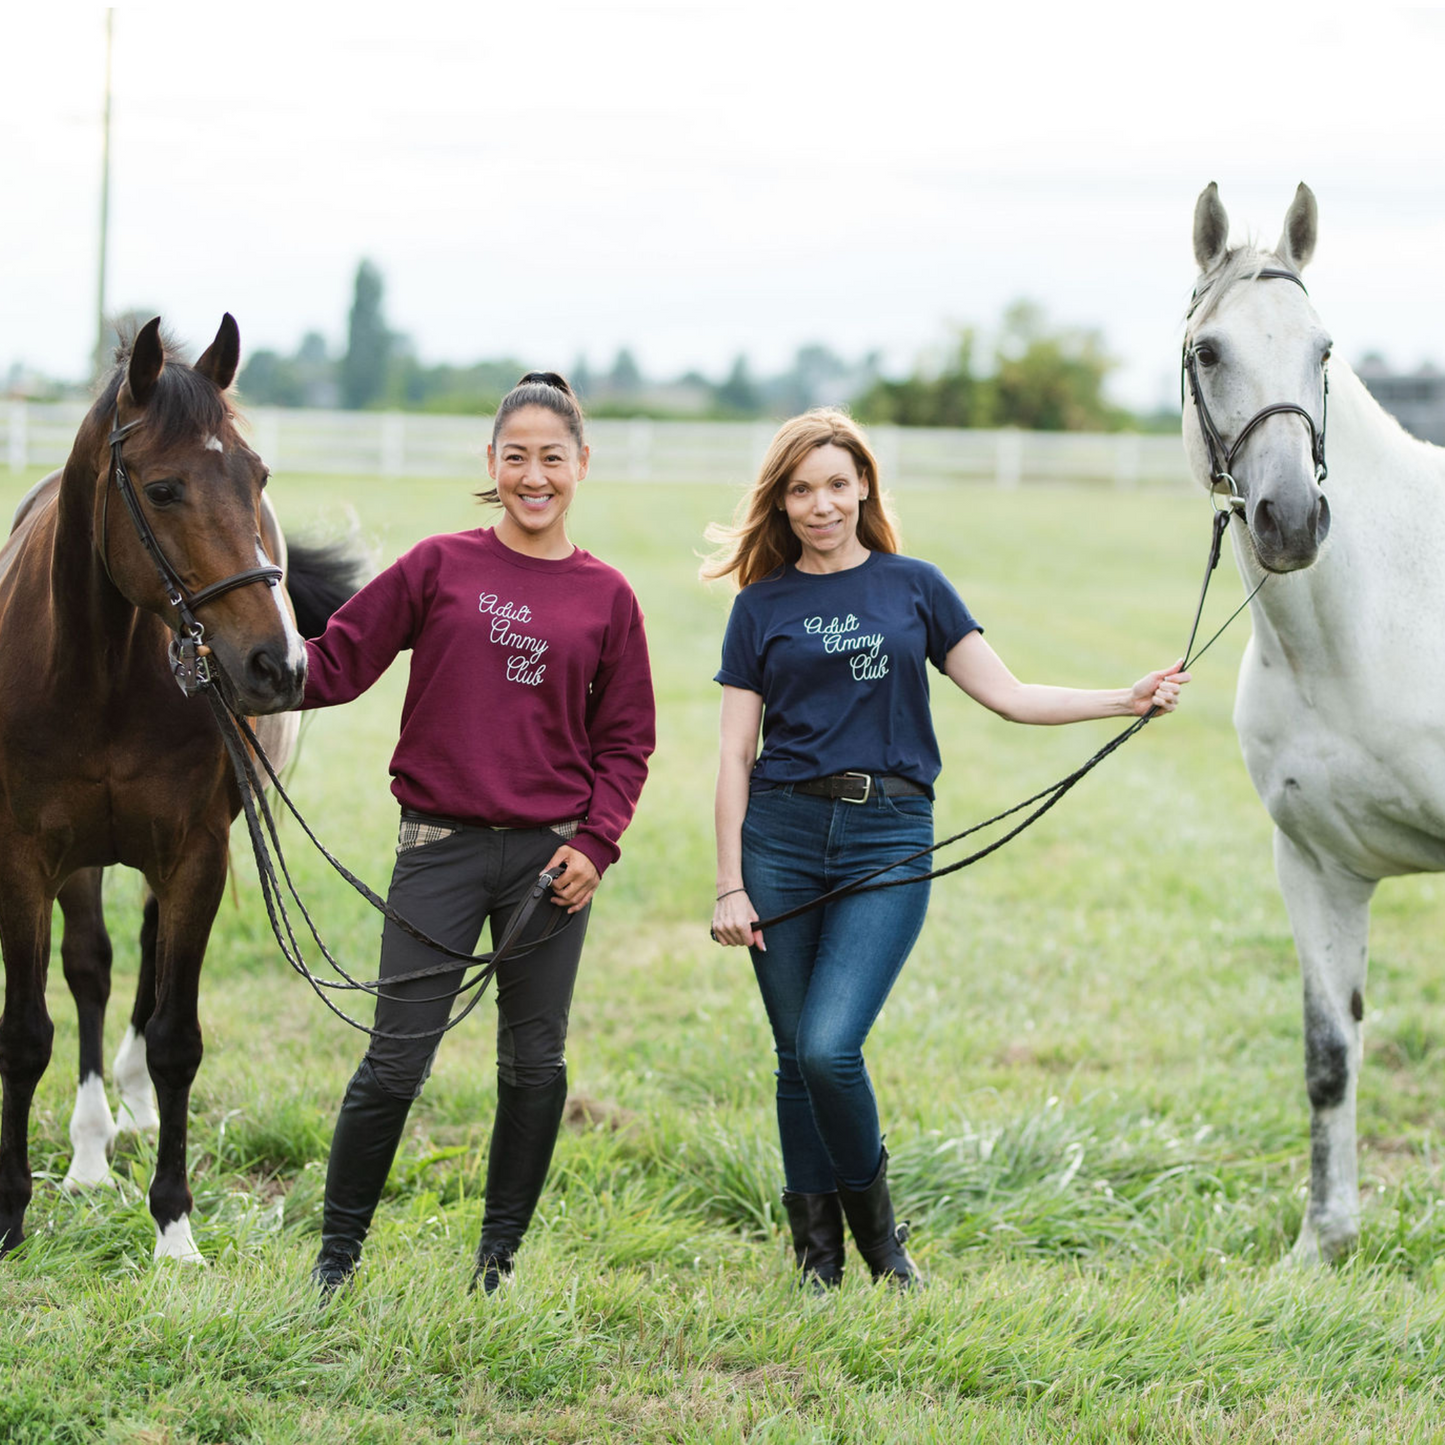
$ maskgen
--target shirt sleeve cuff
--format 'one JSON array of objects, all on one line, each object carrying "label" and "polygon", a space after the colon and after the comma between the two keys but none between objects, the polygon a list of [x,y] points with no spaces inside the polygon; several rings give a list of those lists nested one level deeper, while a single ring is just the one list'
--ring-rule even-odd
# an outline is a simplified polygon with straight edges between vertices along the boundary
[{"label": "shirt sleeve cuff", "polygon": [[620,849],[614,844],[582,829],[570,841],[570,845],[590,860],[601,878],[608,866],[620,856]]}]

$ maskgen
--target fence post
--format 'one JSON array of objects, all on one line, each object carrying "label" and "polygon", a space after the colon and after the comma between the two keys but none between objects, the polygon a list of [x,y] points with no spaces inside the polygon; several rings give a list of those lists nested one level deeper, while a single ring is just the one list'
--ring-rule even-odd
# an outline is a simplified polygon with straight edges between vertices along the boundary
[{"label": "fence post", "polygon": [[870,438],[880,472],[879,485],[884,488],[905,482],[902,468],[901,447],[901,428],[892,424],[882,424],[871,429]]},{"label": "fence post", "polygon": [[386,477],[398,477],[405,473],[405,420],[403,414],[396,412],[387,412],[382,414],[380,443],[381,459],[381,474]]},{"label": "fence post", "polygon": [[1115,446],[1114,484],[1117,489],[1132,489],[1138,485],[1141,472],[1142,450],[1141,436],[1137,433],[1125,432],[1117,436]]},{"label": "fence post", "polygon": [[10,401],[9,412],[8,439],[8,464],[11,471],[17,472],[25,469],[28,459],[28,415],[26,403],[21,398]]},{"label": "fence post", "polygon": [[996,446],[996,484],[1000,489],[1011,490],[1017,488],[1022,476],[1023,448],[1023,432],[1010,428],[998,431]]},{"label": "fence post", "polygon": [[654,427],[651,418],[637,417],[629,422],[627,437],[627,481],[650,481],[652,474],[652,455],[654,435]]},{"label": "fence post", "polygon": [[279,472],[281,468],[280,451],[280,424],[278,411],[274,408],[256,409],[252,414],[257,452],[272,472]]}]

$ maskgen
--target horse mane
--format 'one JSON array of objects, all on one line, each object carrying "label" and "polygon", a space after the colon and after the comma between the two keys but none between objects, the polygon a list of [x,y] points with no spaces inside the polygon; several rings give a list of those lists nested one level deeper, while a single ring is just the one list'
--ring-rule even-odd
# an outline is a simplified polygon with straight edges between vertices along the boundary
[{"label": "horse mane", "polygon": [[[237,416],[226,395],[185,361],[174,338],[163,330],[160,337],[166,361],[143,415],[147,435],[161,450],[209,435],[227,439],[234,431]],[[134,340],[134,334],[122,338],[116,348],[114,368],[105,380],[94,409],[108,424],[128,371]]]},{"label": "horse mane", "polygon": [[1228,251],[1223,260],[1214,270],[1201,277],[1194,289],[1190,308],[1186,315],[1186,324],[1190,329],[1197,328],[1215,311],[1228,290],[1238,281],[1257,279],[1261,271],[1269,267],[1286,267],[1285,261],[1274,252],[1262,250],[1251,243]]}]

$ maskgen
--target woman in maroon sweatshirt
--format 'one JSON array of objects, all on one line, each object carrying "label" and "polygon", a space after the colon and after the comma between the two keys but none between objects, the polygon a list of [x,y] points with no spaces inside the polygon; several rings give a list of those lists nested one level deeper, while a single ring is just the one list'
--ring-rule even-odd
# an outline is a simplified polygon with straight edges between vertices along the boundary
[{"label": "woman in maroon sweatshirt", "polygon": [[[635,810],[654,742],[654,703],[642,614],[623,575],[567,540],[564,518],[588,463],[581,411],[567,383],[554,373],[530,373],[504,399],[496,415],[487,463],[496,489],[482,496],[503,508],[494,528],[431,537],[419,543],[344,605],[309,648],[305,708],[345,703],[366,690],[404,649],[413,653],[398,742],[390,767],[402,818],[389,903],[406,920],[455,950],[473,951],[488,920],[494,942],[540,873],[565,865],[550,902],[567,911],[566,922],[496,972],[498,1105],[489,1151],[484,1218],[474,1280],[490,1292],[507,1276],[544,1184],[566,1096],[565,1035],[591,899]],[[350,1278],[411,1106],[426,1081],[460,973],[393,985],[377,997],[376,1033],[342,1101],[329,1160],[321,1250],[312,1276],[328,1292]],[[380,979],[434,966],[439,956],[387,921],[382,934]],[[528,940],[547,922],[539,915],[528,926]]]}]

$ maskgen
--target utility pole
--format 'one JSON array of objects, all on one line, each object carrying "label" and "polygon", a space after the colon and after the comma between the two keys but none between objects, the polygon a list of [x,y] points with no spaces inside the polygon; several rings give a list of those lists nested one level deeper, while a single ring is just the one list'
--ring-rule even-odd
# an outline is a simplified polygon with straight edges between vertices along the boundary
[{"label": "utility pole", "polygon": [[103,131],[96,324],[93,373],[96,379],[103,374],[108,364],[106,353],[106,298],[110,163],[111,94],[111,68],[114,7],[107,7],[105,14],[105,72],[103,118]]}]

